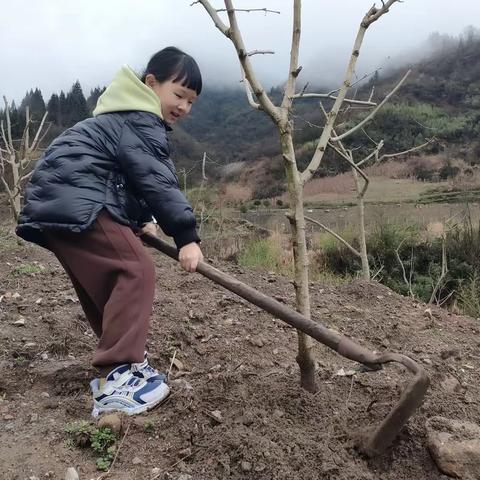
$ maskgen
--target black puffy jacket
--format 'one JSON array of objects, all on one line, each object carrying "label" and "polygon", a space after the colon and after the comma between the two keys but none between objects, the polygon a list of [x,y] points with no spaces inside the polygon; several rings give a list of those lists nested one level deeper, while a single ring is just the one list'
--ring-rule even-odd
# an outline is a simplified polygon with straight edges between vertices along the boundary
[{"label": "black puffy jacket", "polygon": [[199,240],[195,227],[196,223],[192,209],[180,189],[174,165],[169,157],[169,148],[165,124],[159,116],[145,111],[121,111],[112,113],[105,113],[78,123],[58,137],[48,148],[38,163],[26,190],[25,203],[19,218],[17,234],[25,239],[46,247],[42,232],[46,229],[64,229],[74,232],[80,232],[90,227],[104,207],[116,221],[136,229],[143,223],[150,221],[153,215],[164,232],[173,238],[178,248]]}]

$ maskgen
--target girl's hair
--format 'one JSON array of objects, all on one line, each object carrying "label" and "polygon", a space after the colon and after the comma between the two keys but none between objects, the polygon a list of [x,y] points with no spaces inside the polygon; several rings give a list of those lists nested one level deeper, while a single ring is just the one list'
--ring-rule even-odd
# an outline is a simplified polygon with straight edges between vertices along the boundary
[{"label": "girl's hair", "polygon": [[189,55],[177,48],[171,46],[161,50],[153,55],[148,63],[145,71],[142,77],[142,82],[145,82],[147,74],[153,74],[158,82],[162,82],[170,80],[174,82],[180,82],[182,86],[195,91],[199,95],[202,89],[202,77],[198,66],[195,60]]}]

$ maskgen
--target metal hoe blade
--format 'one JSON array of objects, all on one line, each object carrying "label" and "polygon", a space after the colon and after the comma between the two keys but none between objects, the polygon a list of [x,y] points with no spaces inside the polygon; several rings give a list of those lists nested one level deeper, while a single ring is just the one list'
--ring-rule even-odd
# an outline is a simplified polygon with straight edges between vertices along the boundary
[{"label": "metal hoe blade", "polygon": [[[423,402],[429,384],[429,380],[424,369],[413,360],[405,355],[385,352],[381,354],[375,353],[359,345],[349,338],[331,330],[316,322],[305,317],[298,312],[215,268],[204,262],[200,262],[197,268],[197,272],[271,314],[303,332],[347,358],[360,363],[373,370],[380,370],[384,364],[394,362],[399,363],[412,373],[413,377],[402,393],[398,402],[380,424],[361,435],[358,440],[358,447],[362,452],[371,457],[378,455],[385,451],[415,411]],[[156,237],[146,234],[141,237],[144,242],[172,258],[178,260],[177,249]]]}]

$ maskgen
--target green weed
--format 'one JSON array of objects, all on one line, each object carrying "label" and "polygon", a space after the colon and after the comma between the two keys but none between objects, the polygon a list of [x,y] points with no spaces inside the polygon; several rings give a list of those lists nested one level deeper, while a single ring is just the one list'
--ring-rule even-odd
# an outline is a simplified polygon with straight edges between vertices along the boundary
[{"label": "green weed", "polygon": [[21,276],[26,276],[24,275],[30,276],[41,273],[45,271],[45,267],[39,264],[22,264],[22,265],[15,267],[10,273],[11,275],[16,277]]},{"label": "green weed", "polygon": [[80,421],[67,426],[66,431],[70,435],[69,443],[82,448],[89,448],[97,455],[96,464],[98,469],[104,471],[108,470],[114,458],[116,450],[115,442],[117,441],[117,435],[108,428],[103,428],[99,429],[91,425],[85,421]]}]

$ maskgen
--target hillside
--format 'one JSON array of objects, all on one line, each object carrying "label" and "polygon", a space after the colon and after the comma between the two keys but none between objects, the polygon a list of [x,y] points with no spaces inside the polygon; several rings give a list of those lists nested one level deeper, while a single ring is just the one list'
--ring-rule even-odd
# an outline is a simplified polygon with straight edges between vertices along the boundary
[{"label": "hillside", "polygon": [[[378,102],[391,90],[408,68],[413,69],[410,77],[397,94],[367,127],[368,135],[377,141],[385,140],[384,153],[392,153],[408,149],[434,136],[439,141],[427,149],[426,153],[448,152],[448,156],[461,158],[473,165],[480,161],[480,110],[480,37],[477,31],[457,39],[433,38],[434,48],[427,57],[415,63],[387,72],[380,72],[363,83],[357,93],[357,98],[368,98],[371,87],[375,86],[374,100]],[[192,138],[201,143],[210,155],[222,164],[237,161],[254,162],[259,159],[273,158],[281,152],[276,133],[270,119],[260,112],[251,109],[242,90],[211,91],[207,89],[195,105],[192,116],[183,123],[182,127]],[[305,165],[313,152],[323,119],[315,100],[304,99],[297,102],[294,117],[296,132],[297,159],[300,165]],[[329,151],[318,174],[334,174],[347,170],[347,165]],[[371,142],[365,135],[359,134],[351,137],[348,146],[367,150]],[[347,128],[367,113],[361,110],[351,109],[341,120]],[[306,91],[327,91],[330,89],[310,86]],[[274,88],[270,93],[278,101],[281,91]]]}]

